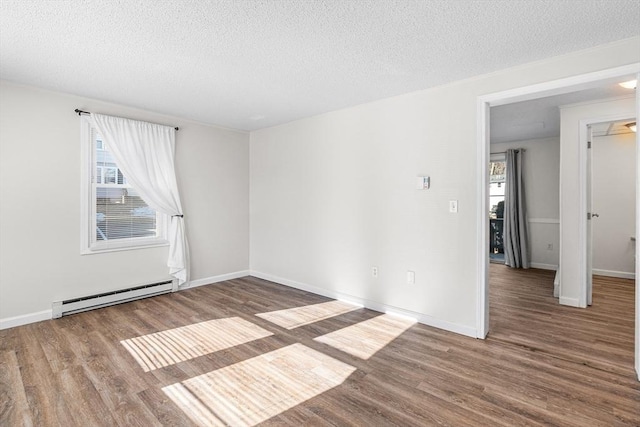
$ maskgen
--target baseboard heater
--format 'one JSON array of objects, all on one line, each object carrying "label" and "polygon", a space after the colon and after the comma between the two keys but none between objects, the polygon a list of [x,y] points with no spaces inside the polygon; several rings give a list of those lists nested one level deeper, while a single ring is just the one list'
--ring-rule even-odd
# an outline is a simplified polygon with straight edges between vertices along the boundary
[{"label": "baseboard heater", "polygon": [[112,291],[94,295],[54,302],[52,308],[52,318],[59,318],[63,316],[91,310],[149,297],[167,293],[174,292],[178,289],[178,284],[177,280],[169,280],[161,282],[143,285],[120,290]]}]

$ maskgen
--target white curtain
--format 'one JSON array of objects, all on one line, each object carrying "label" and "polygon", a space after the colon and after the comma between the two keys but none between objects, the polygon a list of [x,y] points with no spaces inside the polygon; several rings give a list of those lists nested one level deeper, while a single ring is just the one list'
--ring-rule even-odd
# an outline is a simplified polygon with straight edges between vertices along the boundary
[{"label": "white curtain", "polygon": [[188,252],[182,208],[177,185],[174,162],[175,146],[175,129],[172,127],[98,114],[92,114],[94,126],[109,148],[118,166],[129,182],[140,194],[143,200],[153,209],[170,217],[170,223],[168,231],[169,255],[167,264],[173,277],[177,278],[180,285],[188,280]]},{"label": "white curtain", "polygon": [[511,267],[518,268],[530,268],[528,248],[528,235],[526,214],[525,195],[523,175],[523,150],[508,149],[506,152],[506,180],[505,197],[504,220],[504,242],[505,264]]}]

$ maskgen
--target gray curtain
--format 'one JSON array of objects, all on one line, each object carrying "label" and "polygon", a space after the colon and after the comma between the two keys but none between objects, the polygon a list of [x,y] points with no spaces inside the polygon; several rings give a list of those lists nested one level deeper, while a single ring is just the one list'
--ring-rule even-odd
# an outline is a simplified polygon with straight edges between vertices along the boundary
[{"label": "gray curtain", "polygon": [[530,268],[528,248],[528,235],[526,215],[525,197],[523,177],[523,149],[518,150],[510,149],[506,151],[506,179],[505,198],[504,221],[504,242],[505,264],[514,268]]}]

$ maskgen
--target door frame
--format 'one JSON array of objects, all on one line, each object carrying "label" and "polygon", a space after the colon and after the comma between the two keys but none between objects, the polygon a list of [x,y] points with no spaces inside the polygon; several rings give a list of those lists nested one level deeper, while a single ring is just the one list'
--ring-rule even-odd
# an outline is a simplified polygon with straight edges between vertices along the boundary
[{"label": "door frame", "polygon": [[[580,221],[580,227],[581,231],[580,236],[579,246],[581,262],[580,263],[580,276],[581,290],[579,300],[579,307],[583,308],[590,305],[590,290],[588,284],[591,273],[588,268],[591,264],[589,259],[593,254],[588,252],[587,240],[591,234],[589,229],[591,220],[587,220],[587,215],[590,210],[589,201],[591,197],[588,194],[589,187],[587,181],[591,179],[588,163],[589,151],[588,145],[589,137],[589,127],[594,124],[635,120],[635,117],[631,117],[627,114],[618,114],[614,115],[604,115],[580,120],[579,123],[580,128],[579,133],[580,142],[579,147],[579,153],[580,165],[579,174],[580,178],[579,201],[582,214]],[[636,153],[639,147],[637,133],[636,134]],[[637,99],[636,101],[636,110],[638,110]],[[639,203],[636,199],[636,209]],[[636,241],[636,252],[638,248],[638,244]],[[638,162],[636,162],[636,169],[638,168]],[[639,173],[636,171],[636,178]]]},{"label": "door frame", "polygon": [[[488,173],[490,130],[489,111],[491,107],[556,95],[593,87],[595,85],[607,83],[625,76],[632,75],[640,76],[640,62],[632,64],[513,89],[479,96],[477,100],[477,145],[477,208],[477,253],[476,337],[484,340],[489,332],[489,258],[487,252],[489,242],[488,223],[489,219],[488,204],[488,191],[489,177]],[[637,376],[640,380],[640,266],[638,260],[638,252],[640,248],[640,242],[636,239],[636,272],[635,333],[635,364]],[[640,166],[640,134],[636,133],[636,208],[636,235],[640,229]],[[636,117],[640,117],[640,87],[636,91]]]}]

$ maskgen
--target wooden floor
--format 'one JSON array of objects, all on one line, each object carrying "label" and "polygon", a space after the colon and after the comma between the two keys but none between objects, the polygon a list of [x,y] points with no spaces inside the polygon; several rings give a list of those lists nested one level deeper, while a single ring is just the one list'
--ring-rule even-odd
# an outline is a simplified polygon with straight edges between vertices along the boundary
[{"label": "wooden floor", "polygon": [[[367,309],[341,309],[337,315],[313,323],[301,322],[286,329],[257,314],[322,303],[328,299],[254,278],[244,278],[21,327],[0,331],[0,426],[148,426],[159,425],[190,426],[200,418],[189,411],[189,399],[180,400],[186,387],[227,393],[230,399],[239,397],[236,381],[247,381],[248,372],[269,370],[279,385],[264,399],[282,394],[288,382],[303,381],[302,404],[293,399],[278,412],[273,406],[259,417],[244,420],[247,425],[266,420],[260,425],[457,426],[514,426],[518,425],[569,426],[640,426],[640,385],[633,370],[634,286],[631,280],[597,278],[594,282],[594,305],[588,309],[562,307],[552,296],[553,273],[541,270],[515,271],[499,265],[491,265],[491,331],[488,340],[477,340],[417,324],[397,330],[400,335],[366,359],[314,339],[381,315]],[[207,327],[222,339],[208,338],[203,346],[176,356],[142,353],[141,345],[197,339]],[[213,396],[191,396],[196,411],[213,411]],[[296,380],[296,375],[285,376],[284,368],[301,369],[306,366],[315,376]],[[260,397],[258,388],[250,390],[253,406]],[[305,382],[317,380],[319,392]],[[295,355],[297,362],[286,362],[287,355]],[[285,364],[272,365],[284,356]],[[243,424],[235,418],[229,424]]]},{"label": "wooden floor", "polygon": [[534,269],[526,270],[511,269],[503,265],[492,264],[490,272],[490,332],[490,339],[520,346],[529,351],[552,355],[557,358],[577,363],[624,376],[629,374],[634,365],[634,280],[593,276],[593,305],[585,309],[559,305],[553,295],[554,271]]}]

